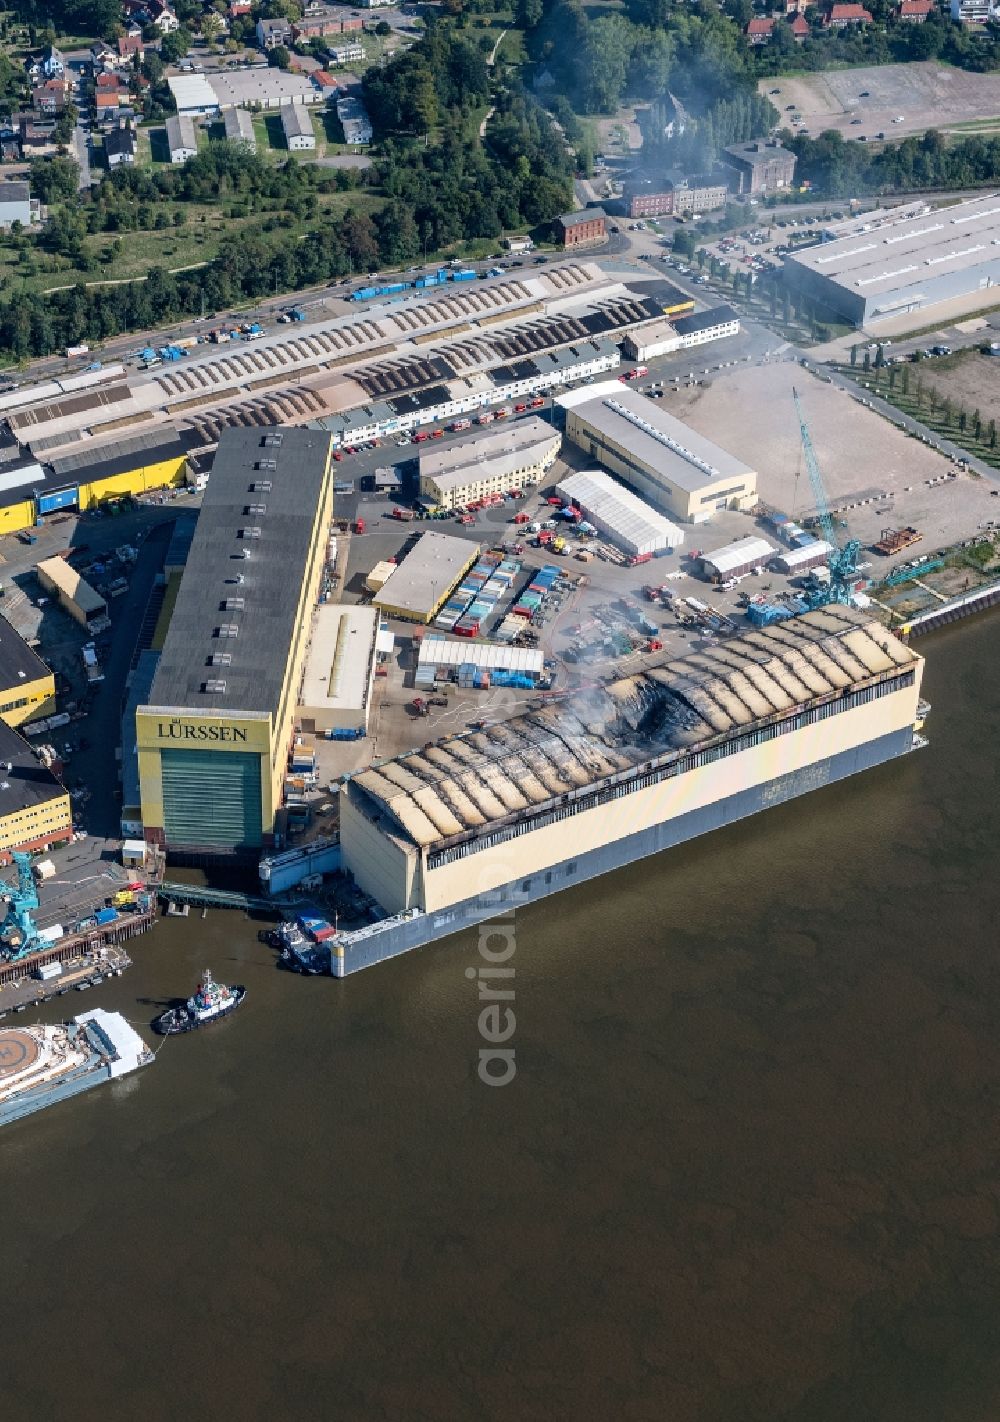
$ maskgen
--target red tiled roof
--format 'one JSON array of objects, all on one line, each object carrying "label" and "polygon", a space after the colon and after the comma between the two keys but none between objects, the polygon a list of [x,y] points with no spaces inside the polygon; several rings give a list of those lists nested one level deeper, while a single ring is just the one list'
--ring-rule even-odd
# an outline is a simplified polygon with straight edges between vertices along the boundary
[{"label": "red tiled roof", "polygon": [[99,76],[96,81],[96,86],[97,91],[117,91],[122,85],[121,81],[117,75],[111,74]]},{"label": "red tiled roof", "polygon": [[747,35],[771,35],[775,21],[772,18],[754,18],[747,24]]},{"label": "red tiled roof", "polygon": [[794,36],[808,36],[810,33],[810,27],[808,23],[801,14],[797,14],[791,22],[791,29]]},{"label": "red tiled roof", "polygon": [[104,91],[96,94],[96,106],[98,109],[105,108],[114,108],[119,106],[123,96],[117,91],[111,92]]},{"label": "red tiled roof", "polygon": [[337,81],[335,77],[327,71],[318,70],[313,73],[312,78],[319,88],[337,88]]},{"label": "red tiled roof", "polygon": [[831,21],[842,20],[861,20],[867,22],[872,22],[872,16],[860,3],[838,3],[833,5],[829,17]]},{"label": "red tiled roof", "polygon": [[929,15],[937,8],[933,0],[902,0],[900,11],[901,16]]}]

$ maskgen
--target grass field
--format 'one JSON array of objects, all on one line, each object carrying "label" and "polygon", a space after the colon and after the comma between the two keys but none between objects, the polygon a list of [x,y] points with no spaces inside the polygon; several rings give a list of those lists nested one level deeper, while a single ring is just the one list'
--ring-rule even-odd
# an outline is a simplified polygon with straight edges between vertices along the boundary
[{"label": "grass field", "polygon": [[953,356],[868,372],[852,370],[855,379],[928,427],[952,440],[973,455],[1000,469],[1000,448],[993,446],[990,421],[1000,421],[1000,359],[964,349]]},{"label": "grass field", "polygon": [[[99,260],[94,270],[86,272],[69,265],[65,259],[34,252],[31,267],[26,267],[12,243],[0,241],[0,282],[3,292],[44,291],[75,284],[140,278],[155,264],[173,271],[215,259],[223,238],[244,230],[260,230],[268,216],[257,213],[243,218],[230,218],[218,207],[188,205],[181,209],[188,214],[184,227],[100,235],[88,239],[88,247]],[[319,194],[320,215],[310,221],[303,221],[282,232],[303,234],[312,226],[351,207],[370,212],[377,211],[384,199],[363,191],[347,194]],[[112,263],[104,264],[99,258],[113,247],[117,236],[123,245]]]}]

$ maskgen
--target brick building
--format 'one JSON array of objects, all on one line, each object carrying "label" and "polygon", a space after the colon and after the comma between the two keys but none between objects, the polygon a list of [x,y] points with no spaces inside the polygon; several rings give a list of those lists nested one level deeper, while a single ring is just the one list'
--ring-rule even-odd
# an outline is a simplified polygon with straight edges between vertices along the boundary
[{"label": "brick building", "polygon": [[607,241],[607,217],[602,208],[588,208],[581,211],[561,215],[556,220],[556,228],[566,250],[574,250],[582,247],[600,245]]}]

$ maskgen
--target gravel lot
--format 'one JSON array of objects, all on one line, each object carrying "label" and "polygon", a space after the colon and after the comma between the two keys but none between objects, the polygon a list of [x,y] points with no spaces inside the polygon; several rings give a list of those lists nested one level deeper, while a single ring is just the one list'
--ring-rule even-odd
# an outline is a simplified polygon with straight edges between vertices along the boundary
[{"label": "gravel lot", "polygon": [[[889,139],[980,119],[990,119],[1000,114],[1000,75],[968,73],[929,62],[866,67],[761,81],[759,88],[781,113],[783,122],[792,120],[786,106],[793,103],[804,128],[813,138],[826,129],[836,129],[848,137],[873,136],[881,130]],[[903,123],[892,121],[902,115]],[[851,123],[860,117],[861,124]]]},{"label": "gravel lot", "polygon": [[[665,399],[667,409],[757,469],[759,493],[763,501],[791,514],[803,515],[813,511],[814,502],[801,450],[791,388],[797,385],[829,498],[836,506],[884,492],[892,496],[846,513],[851,534],[867,543],[878,537],[882,527],[911,524],[921,529],[928,549],[969,536],[983,520],[1000,517],[987,481],[960,474],[954,481],[929,486],[927,482],[953,471],[954,467],[942,456],[909,437],[841,391],[816,379],[791,362],[725,371],[706,386],[684,388]],[[990,407],[985,397],[981,409]]]}]

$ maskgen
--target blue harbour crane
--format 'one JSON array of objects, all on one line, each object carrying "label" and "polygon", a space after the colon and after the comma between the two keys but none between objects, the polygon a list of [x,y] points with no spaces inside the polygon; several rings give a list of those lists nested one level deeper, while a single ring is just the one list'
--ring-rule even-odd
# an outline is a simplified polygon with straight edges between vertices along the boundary
[{"label": "blue harbour crane", "polygon": [[15,851],[12,856],[18,877],[16,886],[7,885],[2,893],[8,904],[7,913],[0,927],[0,961],[15,962],[33,952],[38,938],[38,929],[32,917],[32,911],[39,907],[39,898],[33,873],[31,857],[26,853]]},{"label": "blue harbour crane", "polygon": [[801,441],[822,535],[832,550],[828,560],[830,579],[829,585],[805,596],[810,610],[832,602],[843,604],[850,603],[855,584],[858,578],[858,561],[861,545],[857,539],[849,539],[842,548],[839,543],[808,426],[805,419],[797,389],[793,388],[793,399],[799,424]]}]

